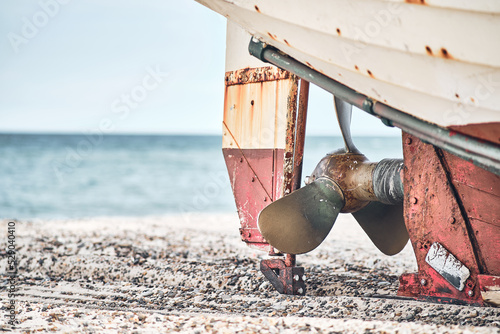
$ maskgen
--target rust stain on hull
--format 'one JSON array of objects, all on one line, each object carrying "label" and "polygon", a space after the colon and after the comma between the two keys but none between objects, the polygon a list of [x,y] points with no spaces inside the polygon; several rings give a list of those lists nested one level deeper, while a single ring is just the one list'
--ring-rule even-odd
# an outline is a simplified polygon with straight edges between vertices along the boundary
[{"label": "rust stain on hull", "polygon": [[415,4],[422,5],[426,5],[426,4],[425,0],[405,0],[406,3]]},{"label": "rust stain on hull", "polygon": [[440,51],[440,56],[447,59],[453,59],[453,58],[449,53],[446,48],[441,48]]},{"label": "rust stain on hull", "polygon": [[282,70],[278,68],[269,66],[270,67],[249,68],[241,69],[236,71],[232,71],[226,72],[225,77],[225,82],[226,86],[251,83],[263,82],[277,80],[283,80],[291,78],[294,75],[289,72]]},{"label": "rust stain on hull", "polygon": [[269,35],[271,39],[276,40],[277,40],[277,36],[272,34],[269,32],[268,31],[268,35]]},{"label": "rust stain on hull", "polygon": [[297,106],[298,84],[298,78],[295,78],[294,83],[291,87],[288,95],[286,109],[287,107],[287,112],[286,121],[287,125],[285,143],[284,173],[284,195],[291,193],[294,189],[293,188],[294,155],[295,147],[296,121],[297,121]]}]

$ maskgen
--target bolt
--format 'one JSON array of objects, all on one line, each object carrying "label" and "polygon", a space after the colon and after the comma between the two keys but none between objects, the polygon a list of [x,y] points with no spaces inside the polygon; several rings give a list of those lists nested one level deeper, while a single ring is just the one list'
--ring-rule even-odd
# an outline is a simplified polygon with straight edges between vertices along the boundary
[{"label": "bolt", "polygon": [[450,217],[448,220],[449,225],[450,224],[454,224],[456,220],[455,219],[454,217]]},{"label": "bolt", "polygon": [[310,184],[311,182],[311,177],[310,176],[306,176],[304,182],[306,185]]},{"label": "bolt", "polygon": [[420,282],[422,286],[425,286],[427,283],[428,282],[424,279],[420,279],[422,280]]},{"label": "bolt", "polygon": [[255,178],[253,176],[251,179],[251,182],[255,182]]},{"label": "bolt", "polygon": [[295,281],[299,281],[299,275],[296,275],[293,277]]},{"label": "bolt", "polygon": [[297,290],[298,294],[303,294],[303,290],[304,289],[300,288]]},{"label": "bolt", "polygon": [[473,290],[469,290],[467,293],[469,297],[472,297],[474,294]]},{"label": "bolt", "polygon": [[416,204],[418,201],[416,197],[412,197],[410,200],[411,204]]},{"label": "bolt", "polygon": [[407,140],[405,141],[407,145],[411,145],[412,143],[412,139],[409,137],[405,139]]},{"label": "bolt", "polygon": [[302,277],[303,282],[304,281],[306,280],[306,276],[304,274]]},{"label": "bolt", "polygon": [[243,161],[243,158],[240,158],[240,163],[244,162]]},{"label": "bolt", "polygon": [[264,202],[267,202],[267,197],[265,197],[264,200]]}]

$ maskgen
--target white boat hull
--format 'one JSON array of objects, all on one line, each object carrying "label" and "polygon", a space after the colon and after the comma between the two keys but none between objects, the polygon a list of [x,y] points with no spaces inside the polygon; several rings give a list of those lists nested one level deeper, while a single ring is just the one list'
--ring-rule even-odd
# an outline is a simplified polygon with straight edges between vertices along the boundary
[{"label": "white boat hull", "polygon": [[353,1],[345,0],[287,1],[197,0],[201,3],[225,16],[240,25],[252,35],[282,51],[314,69],[369,97],[431,123],[446,127],[491,123],[489,126],[500,130],[500,3],[491,1],[464,2],[438,1],[423,5],[398,1],[362,0]]}]

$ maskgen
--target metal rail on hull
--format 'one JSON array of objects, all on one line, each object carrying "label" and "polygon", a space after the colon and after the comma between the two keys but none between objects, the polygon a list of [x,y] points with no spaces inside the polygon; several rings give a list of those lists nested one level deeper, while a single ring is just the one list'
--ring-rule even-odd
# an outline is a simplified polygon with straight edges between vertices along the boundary
[{"label": "metal rail on hull", "polygon": [[368,97],[340,83],[305,65],[275,48],[253,37],[249,45],[250,54],[264,61],[295,74],[305,80],[313,83],[351,104],[381,119],[387,126],[395,126],[410,134],[417,136],[422,140],[436,146],[491,172],[500,175],[500,148],[496,145],[478,140],[472,137],[455,132],[424,121]]}]

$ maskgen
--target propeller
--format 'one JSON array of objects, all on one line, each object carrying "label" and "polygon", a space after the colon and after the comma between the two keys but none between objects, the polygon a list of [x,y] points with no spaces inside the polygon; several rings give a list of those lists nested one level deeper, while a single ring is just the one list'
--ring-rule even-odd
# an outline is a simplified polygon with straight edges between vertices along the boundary
[{"label": "propeller", "polygon": [[352,111],[352,105],[334,96],[334,102],[338,120],[346,149],[327,154],[319,163],[305,186],[272,203],[261,211],[258,220],[260,232],[271,245],[283,253],[300,254],[308,252],[320,245],[329,233],[340,212],[352,212],[354,217],[377,248],[387,255],[394,255],[403,249],[409,238],[404,222],[403,209],[403,187],[400,174],[403,166],[402,160],[394,159],[385,159],[377,163],[370,163],[360,152],[353,143],[350,130]]},{"label": "propeller", "polygon": [[403,205],[389,205],[379,202],[373,201],[364,208],[356,212],[352,213],[354,217],[376,247],[383,253],[387,255],[394,255],[400,252],[405,246],[409,238],[409,236],[404,222]]},{"label": "propeller", "polygon": [[283,252],[291,254],[300,254],[308,252],[317,247],[327,236],[344,204],[342,192],[336,183],[327,178],[320,178],[309,185],[299,189],[273,203],[262,210],[258,219],[260,232],[273,247]]}]

